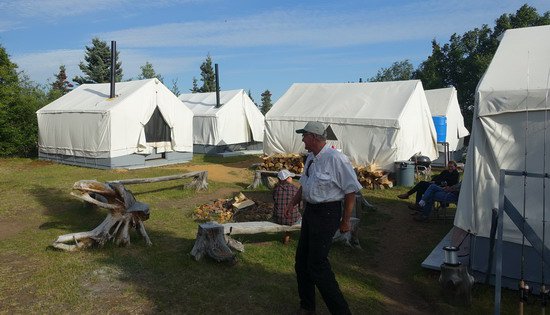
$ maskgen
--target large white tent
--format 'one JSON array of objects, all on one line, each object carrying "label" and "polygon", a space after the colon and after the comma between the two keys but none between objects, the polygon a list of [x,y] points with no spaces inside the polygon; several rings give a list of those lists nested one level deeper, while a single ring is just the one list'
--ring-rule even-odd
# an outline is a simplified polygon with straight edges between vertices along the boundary
[{"label": "large white tent", "polygon": [[194,152],[211,154],[220,153],[225,151],[256,150],[261,149],[262,145],[264,129],[264,117],[257,107],[244,90],[219,91],[220,101],[219,99],[220,106],[217,107],[216,92],[204,93],[192,93],[179,95],[179,99],[194,113],[193,128],[193,136]]},{"label": "large white tent", "polygon": [[[477,88],[472,134],[467,155],[465,172],[454,225],[474,235],[474,242],[471,250],[473,270],[483,272],[487,269],[488,246],[491,227],[491,211],[499,207],[500,170],[504,169],[543,174],[550,171],[550,103],[549,96],[550,56],[550,25],[509,30],[505,32],[495,55]],[[547,179],[518,176],[507,176],[503,189],[505,195],[542,240],[544,215],[549,218],[548,208],[550,203],[550,184]],[[503,271],[506,278],[519,279],[522,259],[524,261],[525,279],[531,281],[540,281],[541,273],[541,258],[533,251],[528,242],[526,248],[522,246],[523,238],[519,228],[511,222],[508,215],[504,215],[504,260]],[[543,242],[548,246],[550,239],[550,231],[546,231],[546,238]],[[546,279],[550,279],[550,273],[545,269]],[[510,286],[517,288],[517,281]]]},{"label": "large white tent", "polygon": [[284,153],[300,153],[305,151],[301,136],[294,131],[303,127],[309,121],[320,121],[326,125],[330,125],[338,140],[328,142],[344,152],[355,163],[363,165],[374,163],[385,169],[393,170],[395,161],[407,160],[417,153],[427,156],[431,159],[437,158],[438,154],[436,147],[436,133],[422,85],[419,80],[363,83],[296,83],[277,101],[266,115],[266,130],[264,144],[265,154]]},{"label": "large white tent", "polygon": [[100,168],[128,168],[149,166],[187,161],[192,157],[192,131],[193,115],[172,92],[156,79],[115,83],[115,97],[110,99],[110,83],[94,84],[84,84],[37,111],[39,131],[39,158],[58,161],[63,163]]},{"label": "large white tent", "polygon": [[[446,141],[449,145],[449,151],[456,151],[462,149],[464,145],[464,137],[468,136],[469,132],[464,125],[464,119],[461,112],[457,96],[457,90],[453,87],[446,88],[427,90],[425,92],[428,103],[432,116],[441,116],[446,117]],[[440,144],[438,147],[440,152],[443,152],[443,148]]]}]

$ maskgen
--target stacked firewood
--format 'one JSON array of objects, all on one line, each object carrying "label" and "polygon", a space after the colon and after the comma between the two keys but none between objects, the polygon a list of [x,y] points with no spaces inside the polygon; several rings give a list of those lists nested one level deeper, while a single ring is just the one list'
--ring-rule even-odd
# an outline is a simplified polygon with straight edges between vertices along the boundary
[{"label": "stacked firewood", "polygon": [[355,169],[359,182],[367,189],[379,189],[392,188],[394,183],[388,178],[389,173],[386,171],[381,169],[374,163],[367,166],[356,166]]},{"label": "stacked firewood", "polygon": [[273,205],[262,202],[249,199],[243,194],[239,193],[234,198],[226,199],[219,199],[215,200],[211,203],[201,205],[194,210],[193,217],[199,221],[215,221],[222,223],[233,221],[236,222],[259,221],[266,221],[271,219],[273,211]]},{"label": "stacked firewood", "polygon": [[[367,189],[381,189],[392,188],[394,184],[391,179],[388,178],[389,172],[380,168],[377,164],[374,163],[366,166],[361,165],[357,166],[354,166],[359,182]],[[296,174],[302,174],[304,167],[304,156],[297,154],[275,154],[268,156],[266,155],[262,157],[263,161],[259,166],[259,170],[274,171],[279,171],[282,169],[287,169]],[[276,183],[275,179],[272,180]]]},{"label": "stacked firewood", "polygon": [[260,170],[273,171],[279,171],[283,169],[286,169],[296,174],[299,174],[303,172],[304,164],[304,156],[297,154],[275,154],[268,156],[262,156],[263,161],[259,167]]}]

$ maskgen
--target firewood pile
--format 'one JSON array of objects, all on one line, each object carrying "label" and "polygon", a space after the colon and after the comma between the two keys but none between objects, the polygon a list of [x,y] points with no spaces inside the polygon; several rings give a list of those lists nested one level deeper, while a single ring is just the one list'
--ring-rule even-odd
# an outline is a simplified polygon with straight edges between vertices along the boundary
[{"label": "firewood pile", "polygon": [[216,221],[220,223],[230,222],[267,221],[271,219],[273,211],[273,205],[259,201],[254,201],[248,198],[244,194],[240,193],[233,198],[227,199],[218,199],[210,203],[201,205],[194,210],[193,217],[198,221]]},{"label": "firewood pile", "polygon": [[359,181],[364,188],[369,189],[381,189],[392,188],[394,184],[388,177],[389,173],[386,171],[381,169],[374,163],[367,166],[355,166],[354,168],[356,172]]},{"label": "firewood pile", "polygon": [[[377,164],[374,163],[366,166],[362,165],[354,166],[358,179],[364,188],[369,189],[383,189],[392,188],[394,184],[392,180],[388,178],[389,172],[380,168]],[[272,171],[279,171],[283,169],[286,169],[296,174],[302,174],[304,167],[304,156],[297,154],[275,154],[268,156],[266,155],[262,156],[263,161],[259,166],[259,170]],[[268,183],[268,187],[272,188],[277,181],[276,179],[268,178],[273,181]]]},{"label": "firewood pile", "polygon": [[296,174],[299,174],[303,172],[304,164],[304,156],[297,154],[275,154],[268,156],[262,156],[263,161],[259,167],[259,170],[274,171],[279,171],[283,169],[286,169]]}]

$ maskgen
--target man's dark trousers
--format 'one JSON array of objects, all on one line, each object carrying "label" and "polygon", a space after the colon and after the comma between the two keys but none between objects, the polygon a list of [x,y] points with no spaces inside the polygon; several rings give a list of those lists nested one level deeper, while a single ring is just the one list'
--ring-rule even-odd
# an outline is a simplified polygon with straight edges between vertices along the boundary
[{"label": "man's dark trousers", "polygon": [[313,204],[307,203],[302,222],[301,232],[296,254],[295,270],[297,275],[298,288],[300,299],[300,305],[302,309],[313,311],[315,310],[315,287],[316,285],[323,298],[331,314],[351,314],[347,303],[342,294],[331,268],[328,258],[328,254],[332,243],[332,239],[340,223],[342,208],[342,202],[331,202],[329,203]]}]

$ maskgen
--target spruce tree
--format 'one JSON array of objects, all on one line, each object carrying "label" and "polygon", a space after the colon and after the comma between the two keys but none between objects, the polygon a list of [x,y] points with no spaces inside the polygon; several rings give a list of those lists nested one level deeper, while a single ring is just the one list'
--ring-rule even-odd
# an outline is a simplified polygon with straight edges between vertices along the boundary
[{"label": "spruce tree", "polygon": [[265,90],[261,95],[261,100],[262,104],[261,111],[264,115],[271,109],[272,105],[271,97],[272,95],[269,90]]},{"label": "spruce tree", "polygon": [[212,64],[212,60],[210,54],[208,54],[206,59],[202,64],[200,67],[201,73],[201,80],[203,83],[202,87],[200,88],[200,92],[215,92],[216,90],[215,77],[214,69],[213,71]]},{"label": "spruce tree", "polygon": [[[92,46],[86,46],[85,59],[85,63],[81,61],[79,65],[80,70],[86,75],[84,76],[74,76],[73,81],[79,84],[90,83],[105,83],[110,82],[111,50],[107,43],[96,37],[92,39]],[[115,58],[116,59],[115,68],[115,81],[119,83],[122,79],[122,73],[121,62],[119,62],[119,53],[117,50]]]},{"label": "spruce tree", "polygon": [[252,96],[251,91],[249,88],[247,95],[248,93],[248,96],[256,106],[257,107],[259,107],[257,103],[255,101],[253,97]]},{"label": "spruce tree", "polygon": [[193,77],[192,86],[193,87],[189,90],[193,93],[198,93],[200,92],[200,88],[198,86],[198,82],[196,78],[197,77]]},{"label": "spruce tree", "polygon": [[170,89],[173,94],[177,96],[179,96],[181,93],[179,89],[178,83],[179,79],[177,78],[172,80],[172,87]]},{"label": "spruce tree", "polygon": [[141,66],[140,65],[141,73],[138,77],[139,80],[146,79],[156,78],[161,82],[163,82],[163,79],[161,75],[155,72],[155,71],[152,64],[146,61],[145,65]]},{"label": "spruce tree", "polygon": [[58,74],[54,75],[55,81],[51,84],[51,88],[48,92],[48,101],[50,102],[66,94],[70,91],[73,86],[74,85],[67,80],[66,69],[64,65],[60,65]]}]

